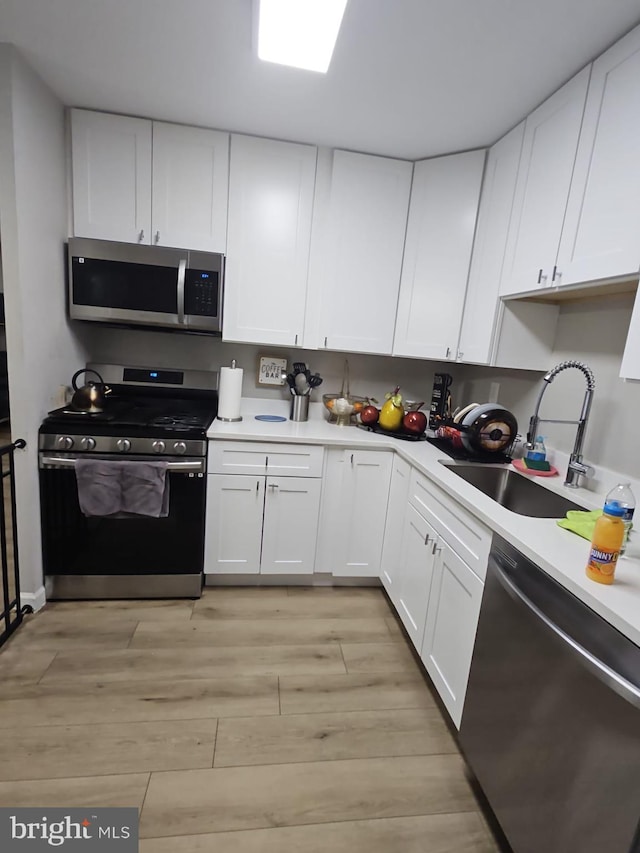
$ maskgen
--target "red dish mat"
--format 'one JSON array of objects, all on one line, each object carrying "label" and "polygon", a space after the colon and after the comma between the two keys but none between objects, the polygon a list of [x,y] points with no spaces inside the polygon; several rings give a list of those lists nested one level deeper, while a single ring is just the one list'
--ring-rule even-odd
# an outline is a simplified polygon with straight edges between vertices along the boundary
[{"label": "red dish mat", "polygon": [[549,471],[541,471],[527,468],[522,459],[516,459],[512,461],[512,466],[522,473],[533,476],[549,477],[558,475],[558,470],[553,466],[551,466]]}]

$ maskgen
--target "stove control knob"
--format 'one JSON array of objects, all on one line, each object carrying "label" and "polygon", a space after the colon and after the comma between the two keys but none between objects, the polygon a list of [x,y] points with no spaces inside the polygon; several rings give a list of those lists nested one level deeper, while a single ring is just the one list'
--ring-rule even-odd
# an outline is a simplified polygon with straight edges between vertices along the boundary
[{"label": "stove control knob", "polygon": [[60,436],[57,440],[57,446],[64,450],[69,450],[73,447],[74,443],[74,439],[69,436]]},{"label": "stove control knob", "polygon": [[117,449],[121,452],[128,452],[131,448],[131,444],[130,440],[126,439],[119,439],[116,444]]},{"label": "stove control knob", "polygon": [[96,442],[94,438],[90,437],[85,437],[81,440],[81,444],[84,449],[90,451],[96,448]]},{"label": "stove control knob", "polygon": [[157,440],[152,443],[152,450],[157,453],[163,453],[166,447],[165,442],[160,440]]},{"label": "stove control knob", "polygon": [[185,441],[179,441],[174,443],[173,449],[175,453],[180,454],[185,454],[187,447]]}]

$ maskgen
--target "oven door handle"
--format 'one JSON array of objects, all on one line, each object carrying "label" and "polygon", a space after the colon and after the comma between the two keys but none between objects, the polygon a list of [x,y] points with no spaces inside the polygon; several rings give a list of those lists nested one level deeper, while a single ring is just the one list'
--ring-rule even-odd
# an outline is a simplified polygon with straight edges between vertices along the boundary
[{"label": "oven door handle", "polygon": [[177,305],[178,321],[180,324],[184,324],[185,316],[185,279],[187,260],[182,258],[179,262],[177,280]]},{"label": "oven door handle", "polygon": [[[204,473],[204,461],[196,460],[198,461],[176,461],[167,463],[167,470],[173,472],[191,472]],[[51,466],[66,467],[70,468],[75,467],[76,460],[81,457],[62,457],[42,456],[40,460],[40,467]],[[163,460],[153,460],[157,462]],[[117,461],[126,461],[118,459]]]}]

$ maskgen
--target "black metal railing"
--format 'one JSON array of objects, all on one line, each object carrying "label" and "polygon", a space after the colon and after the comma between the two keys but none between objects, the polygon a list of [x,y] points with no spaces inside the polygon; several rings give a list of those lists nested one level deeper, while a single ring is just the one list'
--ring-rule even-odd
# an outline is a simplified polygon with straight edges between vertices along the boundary
[{"label": "black metal railing", "polygon": [[1,579],[2,587],[2,611],[0,615],[0,645],[2,645],[21,624],[24,614],[33,611],[29,605],[21,607],[20,598],[19,567],[17,537],[15,489],[14,450],[26,448],[26,442],[21,438],[12,443],[0,447],[0,551],[2,575]]}]

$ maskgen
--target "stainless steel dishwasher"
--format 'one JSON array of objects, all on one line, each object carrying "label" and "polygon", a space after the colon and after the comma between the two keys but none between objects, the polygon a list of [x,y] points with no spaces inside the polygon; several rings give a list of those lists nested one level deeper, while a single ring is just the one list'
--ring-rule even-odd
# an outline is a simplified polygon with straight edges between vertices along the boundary
[{"label": "stainless steel dishwasher", "polygon": [[505,541],[494,536],[460,733],[462,749],[515,853],[640,853],[640,649]]}]

